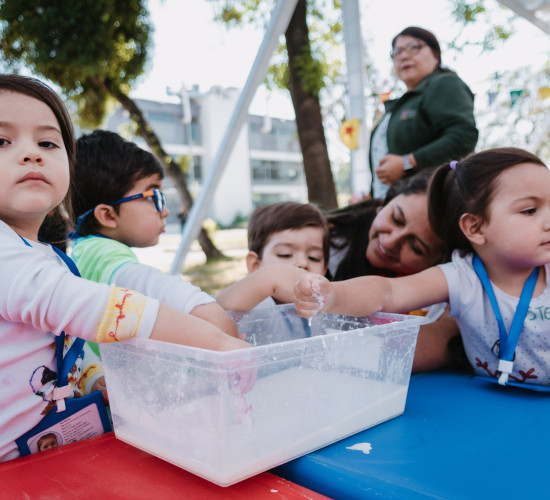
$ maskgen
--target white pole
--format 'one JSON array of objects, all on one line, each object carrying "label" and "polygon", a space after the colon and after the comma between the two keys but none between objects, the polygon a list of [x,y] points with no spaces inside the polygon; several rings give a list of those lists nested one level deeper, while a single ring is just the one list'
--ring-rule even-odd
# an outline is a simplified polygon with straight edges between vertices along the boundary
[{"label": "white pole", "polygon": [[359,0],[343,0],[342,4],[344,38],[345,44],[349,100],[348,119],[358,118],[360,122],[357,148],[351,151],[350,165],[351,183],[352,194],[360,199],[362,195],[366,195],[370,192],[371,180],[371,174],[368,161],[369,149],[369,130],[367,130],[366,107],[366,102],[364,94],[364,77],[365,69],[362,36],[361,32]]},{"label": "white pole", "polygon": [[182,232],[182,238],[171,266],[169,273],[173,275],[181,272],[184,260],[193,240],[197,237],[211,201],[235,142],[247,117],[249,107],[257,88],[261,83],[266,75],[270,59],[277,45],[279,36],[285,32],[296,7],[297,0],[278,0],[273,11],[270,23],[256,57],[247,80],[238,100],[215,158],[197,198],[192,206]]}]

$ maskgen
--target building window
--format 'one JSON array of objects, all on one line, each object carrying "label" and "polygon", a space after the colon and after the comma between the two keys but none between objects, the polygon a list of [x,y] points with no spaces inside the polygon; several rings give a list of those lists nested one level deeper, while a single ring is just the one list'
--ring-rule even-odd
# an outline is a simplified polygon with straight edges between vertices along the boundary
[{"label": "building window", "polygon": [[302,180],[304,176],[302,163],[288,162],[252,159],[250,163],[251,164],[252,178],[254,182],[267,183],[293,183]]},{"label": "building window", "polygon": [[155,132],[159,137],[162,143],[169,143],[174,144],[183,143],[183,127],[177,116],[175,114],[155,112],[150,111],[146,113],[147,119]]},{"label": "building window", "polygon": [[[189,185],[195,181],[200,183],[202,180],[202,156],[193,156],[192,159],[192,163],[187,163],[188,167],[186,173],[186,180]],[[179,157],[172,155],[172,159],[179,164],[181,157]],[[191,160],[188,156],[188,161]]]},{"label": "building window", "polygon": [[[199,124],[195,121],[195,117],[190,125],[191,129],[192,144],[195,145],[200,145],[201,143],[201,136],[200,132],[201,132]],[[186,143],[188,142],[187,137],[186,135]]]},{"label": "building window", "polygon": [[268,132],[262,132],[263,122],[263,118],[254,116],[255,120],[249,122],[249,142],[251,149],[267,151],[299,152],[300,148],[295,124],[292,122],[279,121],[272,118],[271,130]]},{"label": "building window", "polygon": [[284,201],[288,201],[287,197],[280,193],[273,193],[265,194],[254,194],[253,201],[253,207],[254,209],[260,206],[267,205]]},{"label": "building window", "polygon": [[147,114],[150,121],[155,122],[174,123],[176,120],[176,116],[172,114],[166,113],[152,112],[148,112]]},{"label": "building window", "polygon": [[[181,120],[181,114],[165,113],[150,111],[146,113],[147,119],[155,132],[159,137],[162,143],[177,144],[189,144],[192,140],[192,145],[199,145],[201,141],[200,127],[194,116],[192,123],[184,126]],[[189,136],[191,136],[191,141]]]},{"label": "building window", "polygon": [[193,165],[188,174],[188,181],[194,181],[201,182],[202,180],[202,166],[201,157],[199,156],[194,156],[193,159]]}]

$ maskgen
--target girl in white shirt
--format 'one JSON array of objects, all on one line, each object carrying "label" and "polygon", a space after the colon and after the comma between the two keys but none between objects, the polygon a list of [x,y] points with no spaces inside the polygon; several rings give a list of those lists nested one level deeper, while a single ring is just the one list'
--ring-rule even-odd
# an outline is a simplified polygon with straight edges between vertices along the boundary
[{"label": "girl in white shirt", "polygon": [[448,251],[452,253],[452,262],[433,267],[414,275],[391,279],[371,276],[331,283],[322,277],[310,274],[299,279],[295,288],[295,305],[299,313],[306,317],[325,311],[361,316],[380,311],[401,312],[445,301],[450,301],[450,314],[457,318],[469,360],[478,375],[497,380],[502,384],[513,383],[550,386],[550,289],[548,282],[550,255],[550,171],[538,157],[524,150],[513,148],[499,148],[472,155],[461,161],[444,164],[435,171],[429,188],[430,221],[436,233],[446,242]]},{"label": "girl in white shirt", "polygon": [[0,75],[0,168],[2,175],[0,186],[0,371],[0,462],[19,456],[15,439],[34,427],[42,418],[43,411],[52,406],[54,385],[48,375],[56,372],[55,338],[64,331],[69,335],[99,342],[112,342],[138,336],[215,350],[232,350],[250,345],[223,332],[211,323],[178,311],[131,290],[91,282],[74,276],[52,248],[38,240],[38,231],[46,215],[61,205],[70,203],[69,190],[74,160],[74,138],[70,118],[61,100],[49,87],[37,80],[17,75]]}]

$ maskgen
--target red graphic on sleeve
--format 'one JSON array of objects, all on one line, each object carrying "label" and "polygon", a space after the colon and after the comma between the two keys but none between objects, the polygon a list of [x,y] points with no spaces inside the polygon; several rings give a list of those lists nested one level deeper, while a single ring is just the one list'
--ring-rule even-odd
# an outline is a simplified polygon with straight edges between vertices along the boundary
[{"label": "red graphic on sleeve", "polygon": [[119,311],[116,321],[115,330],[109,332],[109,336],[116,341],[118,341],[117,333],[121,322],[123,320],[127,317],[126,316],[123,311],[125,304],[127,300],[132,294],[126,288],[122,290],[126,292],[123,297],[121,302],[116,304],[115,306]]}]

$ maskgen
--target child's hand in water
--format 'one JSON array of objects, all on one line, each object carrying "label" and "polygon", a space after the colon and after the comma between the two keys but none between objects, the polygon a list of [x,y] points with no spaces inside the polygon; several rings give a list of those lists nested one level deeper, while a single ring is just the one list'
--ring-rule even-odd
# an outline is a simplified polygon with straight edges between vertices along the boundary
[{"label": "child's hand in water", "polygon": [[257,374],[257,362],[254,358],[247,360],[242,360],[228,363],[224,363],[224,367],[227,371],[228,379],[231,389],[234,394],[244,394],[250,391],[254,386]]},{"label": "child's hand in water", "polygon": [[310,318],[328,309],[333,299],[333,292],[331,282],[324,277],[320,275],[309,273],[300,277],[296,283],[294,290],[294,305],[297,312],[303,317]]}]

